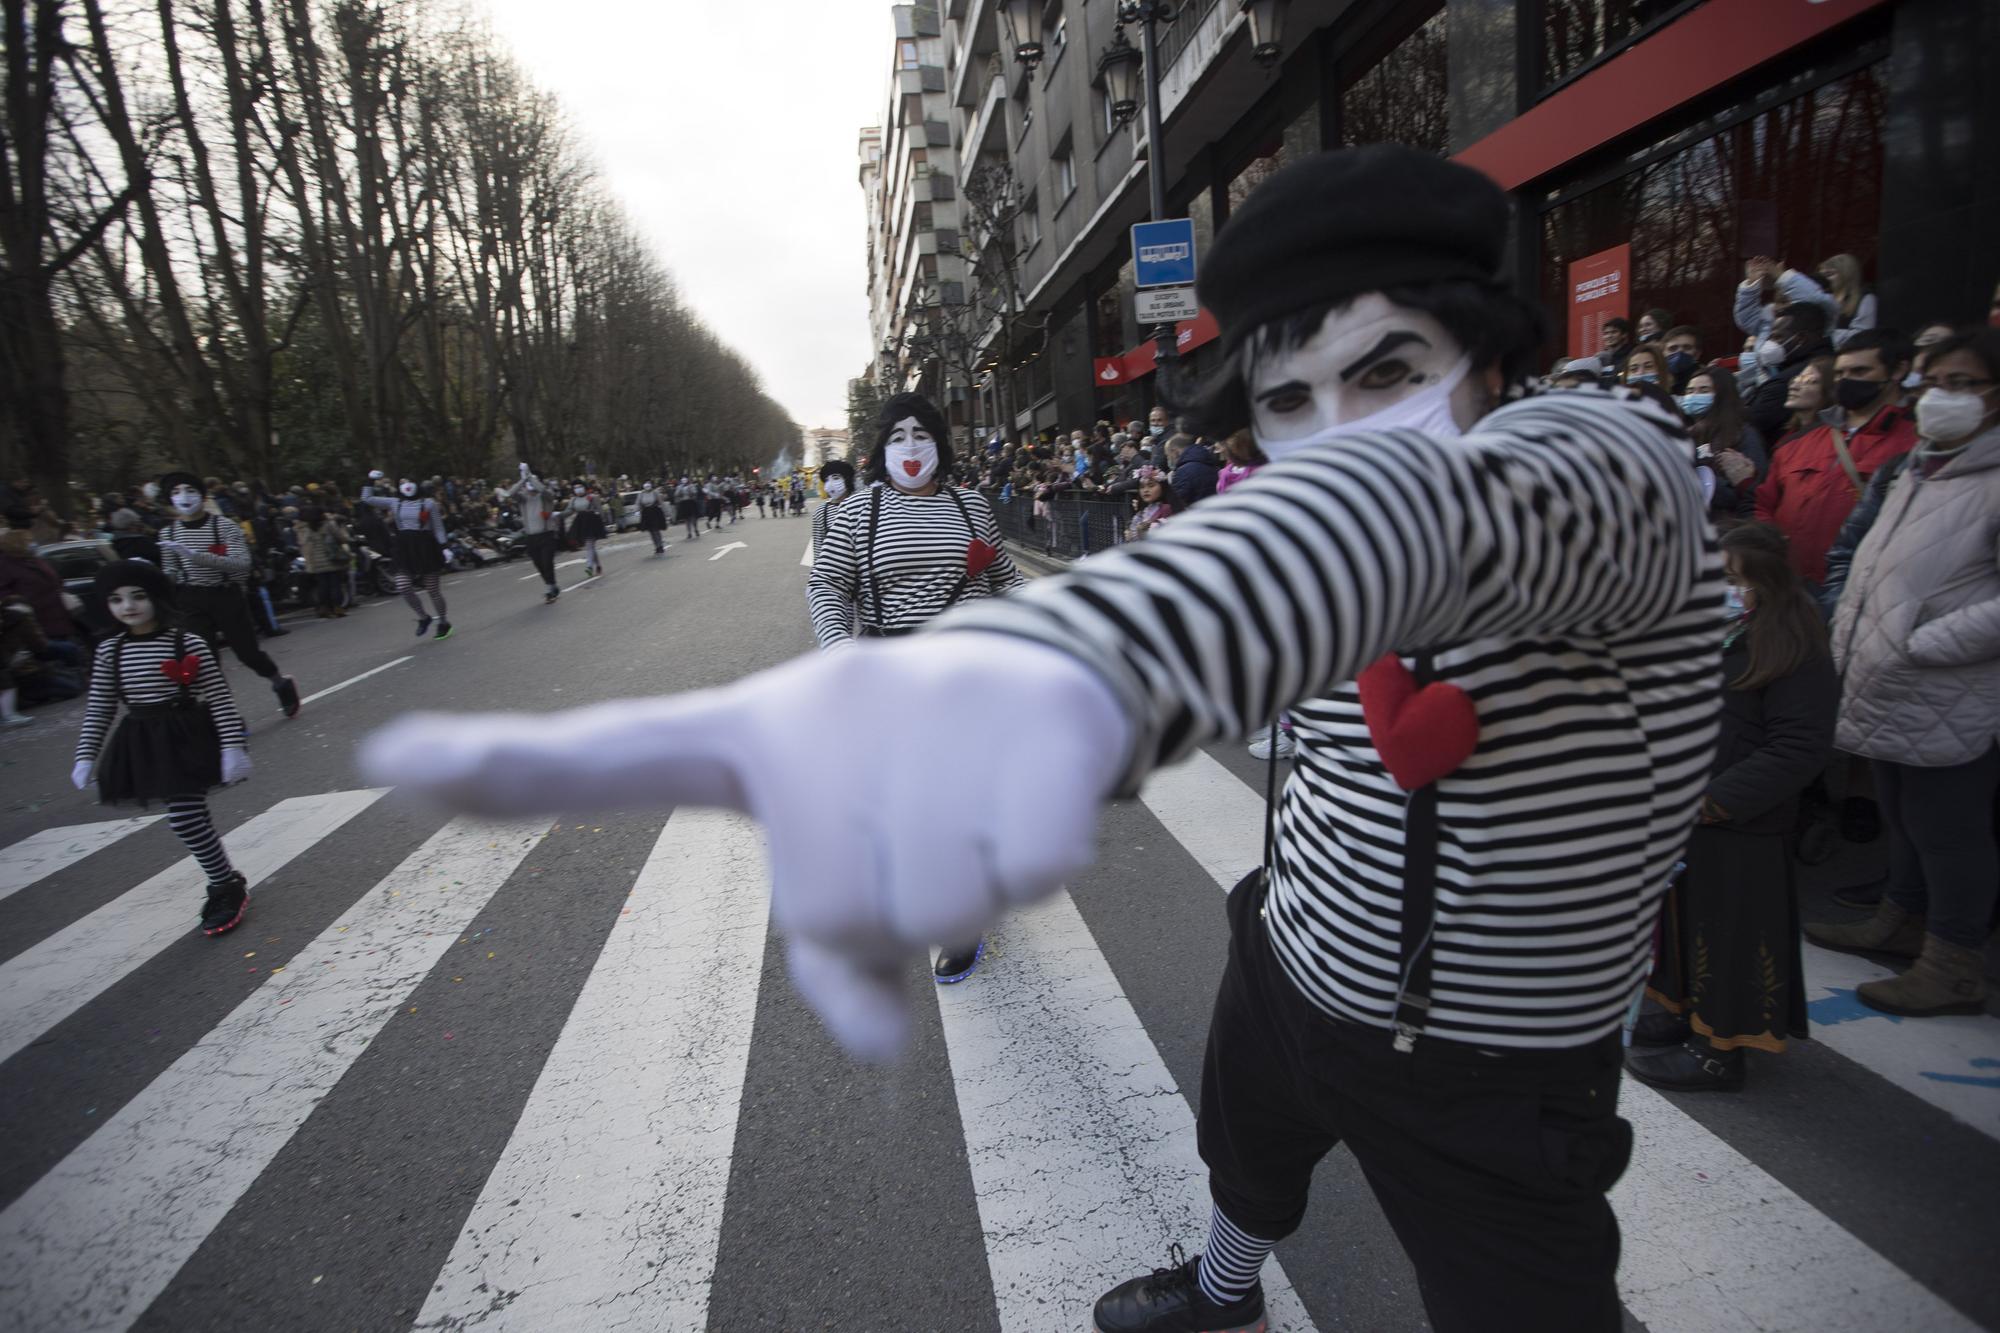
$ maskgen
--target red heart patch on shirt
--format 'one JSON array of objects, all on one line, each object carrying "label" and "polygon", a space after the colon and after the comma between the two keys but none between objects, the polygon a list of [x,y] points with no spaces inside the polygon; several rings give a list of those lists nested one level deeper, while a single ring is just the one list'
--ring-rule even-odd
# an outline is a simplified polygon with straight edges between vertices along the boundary
[{"label": "red heart patch on shirt", "polygon": [[980,539],[974,539],[968,544],[966,564],[969,576],[977,578],[998,559],[1000,553],[998,548]]},{"label": "red heart patch on shirt", "polygon": [[191,654],[178,659],[169,659],[160,663],[160,670],[171,680],[182,686],[191,686],[198,676],[201,663],[198,655]]},{"label": "red heart patch on shirt", "polygon": [[226,556],[228,553],[228,548],[226,544],[222,543],[215,543],[207,547],[208,552],[217,556]]},{"label": "red heart patch on shirt", "polygon": [[1475,750],[1480,732],[1476,707],[1462,688],[1438,681],[1418,689],[1413,676],[1397,656],[1390,654],[1368,667],[1357,679],[1364,718],[1373,742],[1391,776],[1404,791],[1416,791],[1456,771]]},{"label": "red heart patch on shirt", "polygon": [[911,459],[903,461],[902,466],[907,475],[913,478],[917,476],[921,470],[922,465],[918,460]]}]

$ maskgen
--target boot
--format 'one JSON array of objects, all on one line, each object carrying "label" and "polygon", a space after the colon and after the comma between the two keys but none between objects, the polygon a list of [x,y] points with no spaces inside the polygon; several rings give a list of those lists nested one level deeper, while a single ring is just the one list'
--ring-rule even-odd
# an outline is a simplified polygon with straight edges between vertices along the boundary
[{"label": "boot", "polygon": [[1914,958],[1925,950],[1924,918],[1912,915],[1886,896],[1877,904],[1874,916],[1862,922],[1848,924],[1806,923],[1803,930],[1807,938],[1823,947],[1845,952],[1871,952]]},{"label": "boot", "polygon": [[1921,954],[1913,965],[1898,977],[1864,983],[1857,987],[1857,997],[1871,1007],[1888,1013],[1915,1017],[1948,1014],[1977,1014],[1983,1012],[1986,993],[1982,951],[1952,944],[1934,935],[1925,935]]}]

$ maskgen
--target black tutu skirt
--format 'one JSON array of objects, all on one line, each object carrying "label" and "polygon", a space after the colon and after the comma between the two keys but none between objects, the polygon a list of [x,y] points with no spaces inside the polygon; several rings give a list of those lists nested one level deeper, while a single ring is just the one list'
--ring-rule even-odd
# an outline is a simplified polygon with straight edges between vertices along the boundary
[{"label": "black tutu skirt", "polygon": [[397,572],[407,575],[415,582],[444,570],[442,548],[429,530],[398,530],[395,535],[395,547],[394,556]]},{"label": "black tutu skirt", "polygon": [[640,511],[640,527],[644,530],[650,532],[665,530],[667,522],[664,509],[660,505],[643,506]]},{"label": "black tutu skirt", "polygon": [[581,512],[570,515],[569,535],[570,540],[579,543],[605,539],[606,529],[603,520],[595,512]]},{"label": "black tutu skirt", "polygon": [[213,720],[206,706],[194,700],[128,705],[128,713],[117,725],[96,765],[100,800],[108,804],[139,804],[197,795],[221,785],[221,749]]}]

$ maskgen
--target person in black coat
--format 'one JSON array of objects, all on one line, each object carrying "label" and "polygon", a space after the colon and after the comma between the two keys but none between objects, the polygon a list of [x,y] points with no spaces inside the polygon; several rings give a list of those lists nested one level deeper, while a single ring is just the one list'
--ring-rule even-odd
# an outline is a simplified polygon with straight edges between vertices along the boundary
[{"label": "person in black coat", "polygon": [[1759,359],[1777,357],[1775,365],[1767,364],[1770,374],[1743,394],[1746,421],[1767,441],[1780,438],[1790,414],[1785,404],[1792,379],[1815,358],[1832,356],[1834,348],[1829,339],[1827,310],[1812,303],[1794,303],[1774,318],[1769,336],[1758,344]]},{"label": "person in black coat", "polygon": [[1215,455],[1204,439],[1198,439],[1182,451],[1171,475],[1170,484],[1179,509],[1185,510],[1200,500],[1215,495],[1220,466]]},{"label": "person in black coat", "polygon": [[1659,955],[1646,993],[1661,1009],[1640,1018],[1626,1062],[1630,1073],[1651,1086],[1677,1090],[1737,1090],[1744,1084],[1746,1050],[1782,1053],[1787,1037],[1807,1036],[1798,904],[1789,840],[1803,792],[1831,757],[1839,689],[1819,609],[1788,561],[1786,540],[1774,527],[1750,523],[1722,536],[1727,574],[1742,606],[1725,639],[1721,741],[1682,874],[1670,892],[1661,917]]}]

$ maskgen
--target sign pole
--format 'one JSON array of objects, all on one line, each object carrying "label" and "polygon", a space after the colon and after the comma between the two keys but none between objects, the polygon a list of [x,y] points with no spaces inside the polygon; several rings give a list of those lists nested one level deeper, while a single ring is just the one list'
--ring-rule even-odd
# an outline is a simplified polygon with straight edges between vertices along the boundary
[{"label": "sign pole", "polygon": [[[1151,220],[1160,221],[1166,218],[1164,145],[1160,111],[1160,76],[1156,27],[1162,7],[1158,0],[1146,0],[1141,24],[1146,94],[1145,109],[1148,155],[1148,173]],[[1165,385],[1167,377],[1175,372],[1178,354],[1175,325],[1170,322],[1155,326],[1156,356],[1156,389]]]}]

